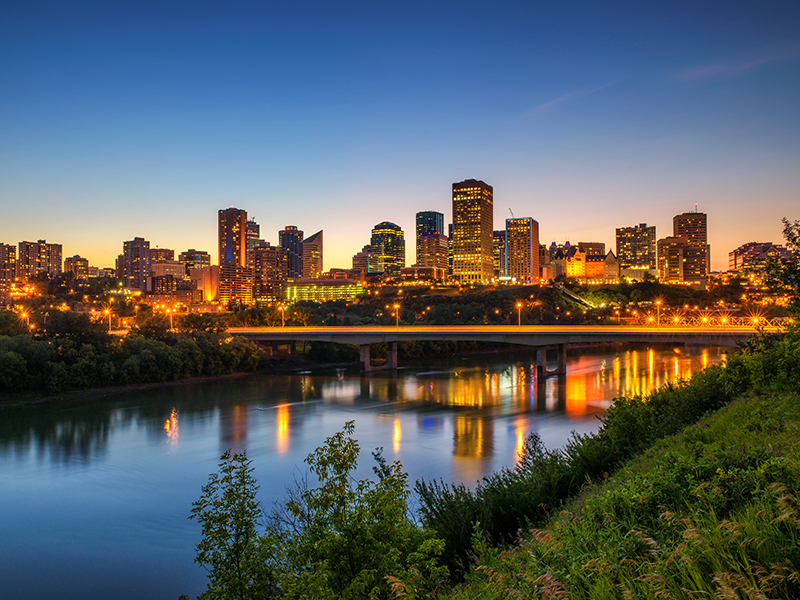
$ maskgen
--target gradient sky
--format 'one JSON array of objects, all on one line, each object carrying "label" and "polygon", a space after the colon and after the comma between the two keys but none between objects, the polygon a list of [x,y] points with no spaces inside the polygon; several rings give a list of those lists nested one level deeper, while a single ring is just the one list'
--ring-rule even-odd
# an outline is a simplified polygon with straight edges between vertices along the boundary
[{"label": "gradient sky", "polygon": [[707,211],[713,269],[727,269],[727,252],[748,241],[781,241],[781,216],[800,220],[800,1],[593,2],[377,2],[107,2],[4,0],[0,22],[0,242],[42,239],[63,244],[64,257],[79,253],[96,266],[111,266],[124,241],[140,235],[159,247],[208,249],[216,261],[216,210],[236,205],[261,224],[263,237],[275,245],[279,228],[294,223],[309,235],[323,228],[325,268],[350,266],[352,255],[368,242],[372,225],[384,220],[397,222],[407,234],[407,264],[413,263],[414,214],[421,210],[439,210],[451,221],[451,183],[472,177],[494,185],[495,228],[502,228],[511,211],[540,221],[540,242],[601,241],[613,248],[615,228],[644,222],[657,226],[658,238],[672,234],[672,215],[693,210]]}]

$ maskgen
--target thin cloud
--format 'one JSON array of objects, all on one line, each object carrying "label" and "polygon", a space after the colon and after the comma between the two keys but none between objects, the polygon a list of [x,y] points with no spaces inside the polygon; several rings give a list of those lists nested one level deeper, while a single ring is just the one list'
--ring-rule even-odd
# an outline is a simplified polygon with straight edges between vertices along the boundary
[{"label": "thin cloud", "polygon": [[616,84],[619,80],[617,80],[592,88],[585,88],[573,91],[548,101],[535,106],[526,111],[525,115],[537,115],[542,114],[557,106],[577,100],[594,94],[600,91]]},{"label": "thin cloud", "polygon": [[746,74],[760,66],[779,61],[794,58],[800,55],[800,48],[795,47],[759,56],[721,61],[687,70],[681,72],[676,75],[676,79],[682,81],[695,81],[722,78],[735,78]]}]

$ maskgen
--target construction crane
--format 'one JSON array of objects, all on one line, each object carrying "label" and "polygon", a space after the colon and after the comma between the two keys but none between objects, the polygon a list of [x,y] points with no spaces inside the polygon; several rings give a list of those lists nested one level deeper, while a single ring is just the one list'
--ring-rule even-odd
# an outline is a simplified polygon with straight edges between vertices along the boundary
[{"label": "construction crane", "polygon": [[515,219],[515,216],[511,208],[509,208],[509,212],[511,213],[512,219]]}]

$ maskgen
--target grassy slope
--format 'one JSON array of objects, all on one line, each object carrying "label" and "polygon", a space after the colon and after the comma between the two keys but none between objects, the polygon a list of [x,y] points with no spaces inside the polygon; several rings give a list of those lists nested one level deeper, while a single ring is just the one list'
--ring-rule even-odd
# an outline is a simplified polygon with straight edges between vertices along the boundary
[{"label": "grassy slope", "polygon": [[738,400],[677,435],[663,440],[602,484],[589,486],[568,509],[555,517],[547,528],[527,534],[518,546],[504,552],[484,547],[477,567],[472,570],[466,583],[447,596],[458,598],[771,598],[799,598],[800,590],[800,394],[776,392]]}]

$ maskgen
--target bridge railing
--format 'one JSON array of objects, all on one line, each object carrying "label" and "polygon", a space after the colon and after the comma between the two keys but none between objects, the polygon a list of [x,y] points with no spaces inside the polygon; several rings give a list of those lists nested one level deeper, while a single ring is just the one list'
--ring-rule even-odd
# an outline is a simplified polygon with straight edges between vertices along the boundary
[{"label": "bridge railing", "polygon": [[640,326],[665,327],[699,327],[748,328],[762,328],[772,330],[785,328],[792,322],[792,318],[782,317],[769,318],[763,317],[719,315],[688,315],[684,316],[665,314],[659,315],[646,314],[641,316],[629,317],[626,320],[628,324]]}]

